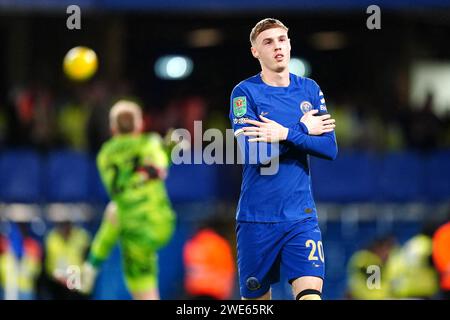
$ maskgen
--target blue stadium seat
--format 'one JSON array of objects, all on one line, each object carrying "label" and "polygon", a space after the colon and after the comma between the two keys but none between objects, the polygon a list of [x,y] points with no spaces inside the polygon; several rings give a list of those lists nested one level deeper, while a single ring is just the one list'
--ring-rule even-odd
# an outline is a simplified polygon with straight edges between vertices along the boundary
[{"label": "blue stadium seat", "polygon": [[443,150],[429,155],[425,159],[425,180],[424,187],[426,194],[427,200],[432,201],[450,201],[450,150]]},{"label": "blue stadium seat", "polygon": [[395,234],[396,239],[399,244],[403,244],[408,240],[421,232],[423,228],[423,224],[421,222],[413,221],[395,221],[393,225],[393,234]]},{"label": "blue stadium seat", "polygon": [[311,164],[312,184],[315,200],[325,202],[338,202],[342,203],[371,201],[376,191],[377,179],[379,169],[375,157],[368,153],[346,152],[340,153],[335,161],[329,161],[312,157],[310,162]]},{"label": "blue stadium seat", "polygon": [[108,203],[110,199],[103,184],[94,158],[90,158],[89,165],[89,182],[90,198],[91,202],[99,204],[103,204],[103,205]]},{"label": "blue stadium seat", "polygon": [[218,194],[218,185],[220,182],[217,178],[217,165],[195,164],[181,164],[179,165],[173,165],[170,167],[168,179],[166,180],[166,184],[169,196],[172,202],[193,202],[214,200]]},{"label": "blue stadium seat", "polygon": [[423,159],[418,153],[410,152],[397,152],[387,154],[380,160],[381,168],[378,180],[378,193],[379,197],[377,200],[392,202],[417,201],[424,200],[425,196],[423,188],[424,182],[425,170]]},{"label": "blue stadium seat", "polygon": [[0,201],[10,203],[14,202],[23,203],[39,203],[42,199],[42,195],[41,158],[37,153],[31,150],[21,149],[6,151],[0,156]]},{"label": "blue stadium seat", "polygon": [[90,162],[88,155],[73,151],[57,151],[50,153],[47,159],[45,177],[46,189],[46,200],[49,202],[88,202],[91,198],[88,186],[89,182]]}]

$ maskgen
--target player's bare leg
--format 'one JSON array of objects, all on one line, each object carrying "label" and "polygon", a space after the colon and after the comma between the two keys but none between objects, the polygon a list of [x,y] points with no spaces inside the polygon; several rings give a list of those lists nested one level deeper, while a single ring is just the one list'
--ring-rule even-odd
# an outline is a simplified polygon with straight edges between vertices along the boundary
[{"label": "player's bare leg", "polygon": [[323,284],[323,279],[318,277],[310,276],[306,276],[304,277],[300,277],[293,281],[292,286],[294,297],[298,300],[321,300],[321,295]]},{"label": "player's bare leg", "polygon": [[159,292],[158,288],[154,288],[144,292],[132,292],[131,294],[134,300],[160,300]]},{"label": "player's bare leg", "polygon": [[271,293],[271,289],[269,289],[265,294],[259,297],[255,298],[246,298],[242,297],[242,300],[271,300],[272,296]]}]

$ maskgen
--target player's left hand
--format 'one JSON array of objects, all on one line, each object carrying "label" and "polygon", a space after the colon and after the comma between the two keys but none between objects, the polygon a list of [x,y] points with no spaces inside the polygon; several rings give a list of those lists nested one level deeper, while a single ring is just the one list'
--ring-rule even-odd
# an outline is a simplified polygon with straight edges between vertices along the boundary
[{"label": "player's left hand", "polygon": [[245,123],[251,124],[255,126],[249,127],[243,127],[245,137],[246,136],[255,137],[248,140],[250,142],[277,142],[286,140],[288,133],[288,129],[280,124],[261,115],[259,116],[262,121],[249,120],[245,120]]}]

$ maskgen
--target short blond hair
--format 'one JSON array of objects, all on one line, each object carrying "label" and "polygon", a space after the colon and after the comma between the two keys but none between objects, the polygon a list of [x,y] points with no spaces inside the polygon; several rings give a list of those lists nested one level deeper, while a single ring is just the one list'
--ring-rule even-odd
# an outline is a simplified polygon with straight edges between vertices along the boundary
[{"label": "short blond hair", "polygon": [[109,114],[110,124],[111,128],[115,130],[120,134],[124,134],[134,132],[142,123],[142,111],[139,105],[133,101],[125,100],[120,100],[112,106]]},{"label": "short blond hair", "polygon": [[273,18],[265,18],[257,23],[252,29],[250,35],[250,42],[253,46],[255,41],[259,34],[266,30],[273,28],[281,28],[287,31],[288,31],[288,29],[282,22],[277,19]]}]

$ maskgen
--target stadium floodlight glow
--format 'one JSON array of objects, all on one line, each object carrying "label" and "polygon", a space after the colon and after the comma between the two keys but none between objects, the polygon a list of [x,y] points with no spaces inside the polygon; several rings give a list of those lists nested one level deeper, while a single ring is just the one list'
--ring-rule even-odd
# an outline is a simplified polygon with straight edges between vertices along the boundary
[{"label": "stadium floodlight glow", "polygon": [[311,69],[309,64],[306,60],[298,58],[299,57],[291,57],[289,64],[289,68],[290,72],[298,76],[307,77],[311,74]]},{"label": "stadium floodlight glow", "polygon": [[192,73],[193,67],[193,63],[191,59],[187,57],[183,56],[170,55],[168,56],[163,56],[158,59],[155,64],[155,72],[158,77],[162,79],[169,80],[176,80],[183,79],[187,77]]}]

